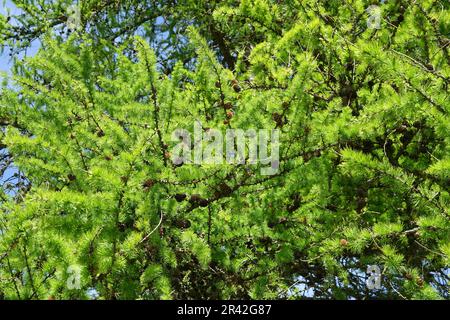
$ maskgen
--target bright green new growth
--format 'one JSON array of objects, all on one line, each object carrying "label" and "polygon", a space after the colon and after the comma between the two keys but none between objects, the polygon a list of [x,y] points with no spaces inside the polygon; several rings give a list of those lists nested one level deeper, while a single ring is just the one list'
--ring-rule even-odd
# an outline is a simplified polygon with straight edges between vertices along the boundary
[{"label": "bright green new growth", "polygon": [[[83,31],[61,36],[50,31],[58,26],[60,11],[69,1],[47,5],[47,19],[36,20],[28,13],[19,28],[0,18],[3,45],[20,51],[30,43],[17,43],[16,37],[42,39],[41,48],[35,56],[15,61],[13,74],[4,81],[0,101],[0,147],[24,177],[12,193],[5,186],[0,195],[0,297],[7,299],[88,299],[96,295],[101,299],[166,299],[197,298],[208,299],[347,298],[448,299],[450,240],[449,206],[450,198],[449,5],[444,1],[389,1],[381,6],[383,17],[380,29],[368,29],[366,8],[378,1],[289,1],[245,0],[241,1],[182,1],[173,8],[167,1],[120,1],[124,4],[81,2]],[[180,128],[192,131],[197,119],[204,128],[281,129],[280,171],[274,176],[261,175],[259,165],[174,165],[171,160],[172,132]],[[366,285],[368,265],[379,265],[382,272],[382,289],[369,290]],[[40,12],[34,1],[13,1],[34,12]],[[72,287],[73,269],[80,270],[80,287]],[[161,24],[156,17],[165,17],[168,24]]]}]

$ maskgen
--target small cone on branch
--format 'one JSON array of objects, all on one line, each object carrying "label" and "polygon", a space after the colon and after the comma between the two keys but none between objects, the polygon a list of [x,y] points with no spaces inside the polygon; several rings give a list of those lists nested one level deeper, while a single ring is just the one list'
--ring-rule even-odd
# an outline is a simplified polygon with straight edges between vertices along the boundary
[{"label": "small cone on branch", "polygon": [[189,220],[179,219],[177,220],[175,220],[174,223],[175,226],[181,229],[186,229],[190,227],[191,226],[191,222]]},{"label": "small cone on branch", "polygon": [[224,108],[227,110],[228,110],[232,109],[232,105],[231,102],[227,102],[224,104]]},{"label": "small cone on branch", "polygon": [[419,277],[419,279],[418,277],[416,281],[417,285],[419,285],[421,288],[424,284],[424,280],[423,279]]},{"label": "small cone on branch", "polygon": [[229,187],[227,183],[223,182],[219,185],[220,193],[220,194],[225,196],[229,195],[233,192],[231,188]]},{"label": "small cone on branch", "polygon": [[175,198],[177,202],[181,202],[185,200],[187,196],[185,195],[187,194],[177,194],[173,197]]},{"label": "small cone on branch", "polygon": [[283,120],[283,115],[280,114],[276,112],[275,111],[272,115],[272,118],[276,124],[277,129],[278,127],[282,128],[285,123],[284,118]]},{"label": "small cone on branch", "polygon": [[199,202],[199,206],[202,207],[207,207],[209,203],[208,202],[206,199],[201,199]]},{"label": "small cone on branch", "polygon": [[192,194],[190,198],[189,202],[194,203],[200,201],[202,199],[200,195],[198,194]]},{"label": "small cone on branch", "polygon": [[147,180],[143,182],[142,186],[146,189],[150,189],[154,184],[154,180],[150,179],[147,179]]},{"label": "small cone on branch", "polygon": [[241,87],[239,85],[238,81],[235,79],[234,78],[231,82],[233,90],[238,93],[239,92],[241,91]]}]

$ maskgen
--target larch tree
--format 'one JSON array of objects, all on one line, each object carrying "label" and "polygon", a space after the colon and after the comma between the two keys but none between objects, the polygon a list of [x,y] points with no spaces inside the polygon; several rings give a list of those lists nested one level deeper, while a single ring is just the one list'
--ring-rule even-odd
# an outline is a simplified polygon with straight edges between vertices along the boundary
[{"label": "larch tree", "polygon": [[[450,3],[446,1],[285,0],[169,1],[67,1],[12,1],[20,12],[0,15],[0,44],[4,56],[11,56],[12,68],[2,78],[0,105],[0,172],[3,176],[0,205],[0,298],[9,299],[278,299],[329,298],[448,299],[450,243],[450,90]],[[229,129],[279,131],[279,157],[272,174],[264,174],[263,164],[245,160],[238,163],[223,162],[176,162],[174,131],[194,132],[200,126],[200,137]],[[378,269],[380,284],[374,288],[368,282],[367,268]],[[190,144],[207,148],[207,143],[193,138]],[[35,54],[26,54],[32,46],[39,48]]]}]

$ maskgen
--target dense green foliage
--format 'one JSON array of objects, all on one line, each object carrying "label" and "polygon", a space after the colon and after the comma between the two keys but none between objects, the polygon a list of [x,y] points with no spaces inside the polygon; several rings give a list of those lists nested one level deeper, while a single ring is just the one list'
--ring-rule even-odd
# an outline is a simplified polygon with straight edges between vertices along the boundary
[{"label": "dense green foliage", "polygon": [[[2,173],[18,168],[11,183],[2,187],[0,209],[0,296],[6,299],[79,299],[96,297],[107,299],[251,298],[256,299],[297,298],[449,298],[450,226],[450,98],[450,5],[448,1],[384,1],[341,0],[143,1],[81,1],[81,27],[68,31],[66,11],[72,1],[40,1],[13,1],[24,13],[18,16],[0,16],[0,44],[15,60],[10,76],[4,76],[0,102]],[[259,165],[174,165],[170,158],[172,132],[178,128],[192,130],[197,119],[205,128],[281,129],[280,172],[271,176],[260,175]],[[383,273],[381,290],[370,290],[365,286],[367,265],[379,265]],[[368,28],[366,7],[379,4],[382,16],[380,29]],[[80,289],[66,284],[74,265],[81,271]],[[37,38],[41,49],[31,57],[23,53]]]}]

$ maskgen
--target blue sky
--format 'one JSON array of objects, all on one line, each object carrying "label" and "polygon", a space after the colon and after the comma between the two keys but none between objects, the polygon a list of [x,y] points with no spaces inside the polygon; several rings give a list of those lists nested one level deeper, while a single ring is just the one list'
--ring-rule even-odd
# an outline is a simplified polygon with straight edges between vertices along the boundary
[{"label": "blue sky", "polygon": [[[9,50],[4,50],[3,53],[0,53],[0,73],[3,72],[10,74],[10,71],[13,64],[13,60],[9,55]],[[11,1],[7,0],[3,0],[0,4],[0,13],[4,15],[8,13],[13,14],[17,14],[21,12]],[[5,173],[3,177],[0,177],[0,183],[2,183],[10,178],[13,174],[18,171],[14,168],[8,168]],[[26,53],[28,56],[36,53],[38,49],[37,41]],[[21,53],[20,56],[24,56],[24,53]],[[4,77],[1,74],[0,77]]]},{"label": "blue sky", "polygon": [[[0,71],[3,71],[8,72],[11,66],[11,59],[9,56],[7,51],[4,51],[0,56]],[[19,11],[9,0],[7,1],[2,1],[0,8],[0,13],[3,15],[7,14],[8,8],[11,13],[15,13]]]},{"label": "blue sky", "polygon": [[[20,11],[10,0],[3,0],[0,4],[0,13],[3,15],[7,14],[8,12],[13,15],[21,13],[21,9]],[[9,52],[10,51],[6,50],[2,53],[0,53],[0,71],[7,72],[11,69],[12,65],[12,60],[10,56],[9,57]],[[28,56],[36,53],[39,47],[38,43],[33,43],[33,44],[30,49],[28,49],[26,53]],[[23,54],[20,55],[23,56]]]}]

